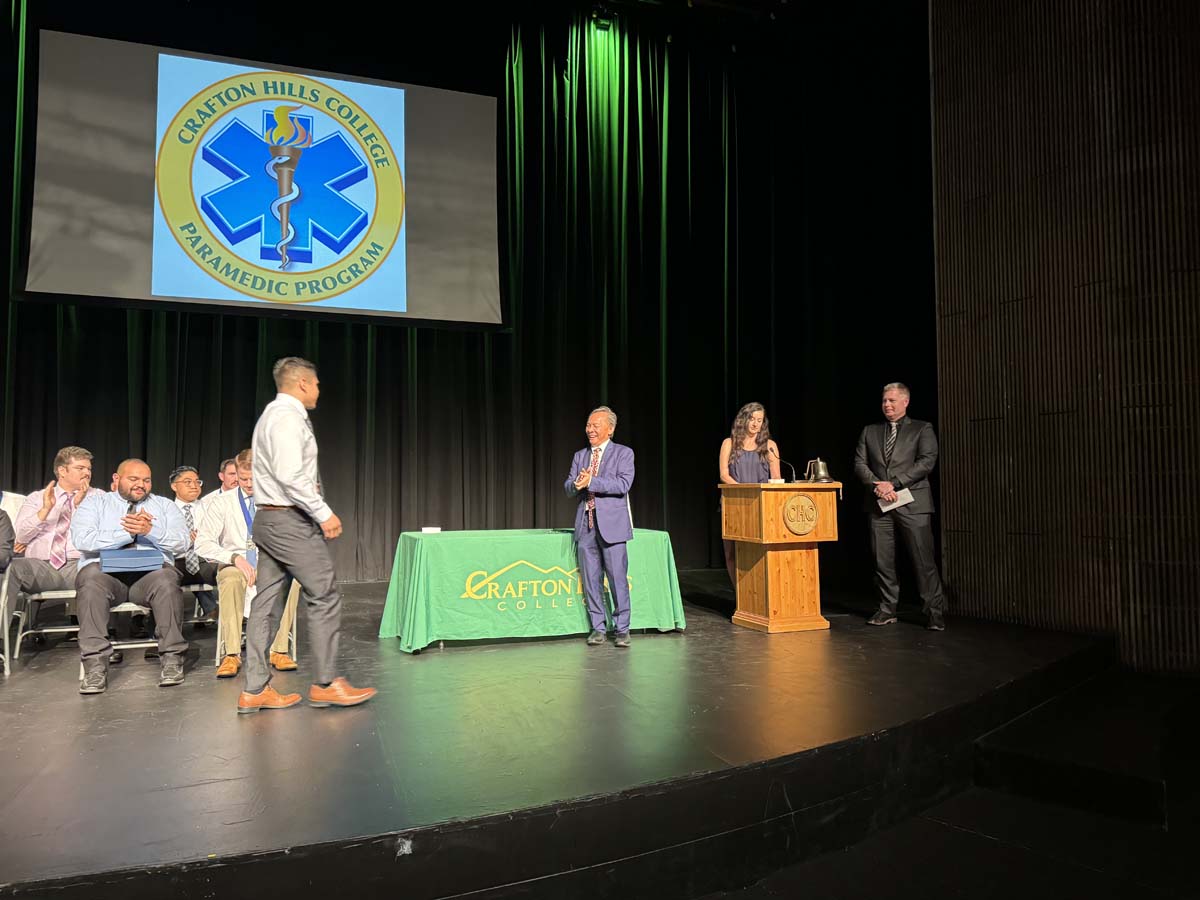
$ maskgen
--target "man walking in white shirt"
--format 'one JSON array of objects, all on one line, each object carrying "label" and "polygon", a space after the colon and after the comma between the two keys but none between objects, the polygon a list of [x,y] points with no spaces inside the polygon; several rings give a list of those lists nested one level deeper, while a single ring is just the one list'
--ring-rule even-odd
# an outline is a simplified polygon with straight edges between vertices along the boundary
[{"label": "man walking in white shirt", "polygon": [[238,713],[291,707],[302,700],[299,694],[280,695],[270,684],[267,650],[279,627],[284,605],[284,586],[289,576],[300,582],[307,600],[309,639],[315,666],[315,678],[308,695],[311,706],[354,706],[369,700],[377,692],[372,688],[355,688],[336,674],[341,600],[336,586],[333,560],[326,542],[336,539],[342,532],[341,522],[322,497],[318,464],[318,449],[307,411],[316,408],[320,390],[315,364],[295,356],[277,360],[272,370],[278,394],[261,414],[253,434],[253,476],[256,505],[252,534],[258,552],[257,579],[258,593],[251,608],[247,632],[246,685],[238,700]]}]

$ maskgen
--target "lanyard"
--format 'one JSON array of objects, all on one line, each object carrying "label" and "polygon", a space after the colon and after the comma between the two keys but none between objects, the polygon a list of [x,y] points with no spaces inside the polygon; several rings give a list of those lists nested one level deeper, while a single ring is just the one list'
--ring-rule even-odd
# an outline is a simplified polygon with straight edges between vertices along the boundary
[{"label": "lanyard", "polygon": [[252,522],[253,518],[248,508],[245,497],[241,489],[242,488],[238,488],[238,498],[242,513],[246,524],[248,536],[252,535]]}]

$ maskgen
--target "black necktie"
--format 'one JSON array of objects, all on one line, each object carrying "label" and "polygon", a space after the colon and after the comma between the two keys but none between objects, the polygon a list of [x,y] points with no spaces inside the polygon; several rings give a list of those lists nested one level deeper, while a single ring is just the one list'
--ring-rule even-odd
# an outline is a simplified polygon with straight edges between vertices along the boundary
[{"label": "black necktie", "polygon": [[890,465],[890,461],[896,440],[898,428],[898,422],[890,422],[890,430],[885,441],[883,456],[884,456],[885,465]]},{"label": "black necktie", "polygon": [[[136,510],[136,506],[135,502],[130,501],[128,505],[126,516],[131,516],[135,514]],[[132,539],[129,544],[125,545],[122,549],[135,548],[137,545],[137,535],[131,535]]]}]

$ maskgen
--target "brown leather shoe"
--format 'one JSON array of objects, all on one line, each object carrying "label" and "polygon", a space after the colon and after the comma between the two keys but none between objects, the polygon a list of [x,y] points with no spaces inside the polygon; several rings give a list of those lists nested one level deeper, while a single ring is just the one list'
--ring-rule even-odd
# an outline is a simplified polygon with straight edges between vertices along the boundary
[{"label": "brown leather shoe", "polygon": [[239,714],[256,712],[262,709],[283,709],[296,705],[301,702],[302,696],[296,693],[281,695],[269,684],[260,693],[254,694],[243,691],[239,697],[237,710]]},{"label": "brown leather shoe", "polygon": [[376,695],[377,691],[373,688],[356,688],[349,684],[345,678],[339,677],[326,687],[315,684],[310,687],[309,695],[310,707],[324,707],[333,706],[346,707],[358,705],[367,701]]},{"label": "brown leather shoe", "polygon": [[270,665],[279,671],[292,671],[297,669],[297,663],[286,654],[272,651],[270,654]]},{"label": "brown leather shoe", "polygon": [[226,655],[216,670],[216,678],[228,678],[235,677],[238,673],[240,669],[240,658],[235,655]]}]

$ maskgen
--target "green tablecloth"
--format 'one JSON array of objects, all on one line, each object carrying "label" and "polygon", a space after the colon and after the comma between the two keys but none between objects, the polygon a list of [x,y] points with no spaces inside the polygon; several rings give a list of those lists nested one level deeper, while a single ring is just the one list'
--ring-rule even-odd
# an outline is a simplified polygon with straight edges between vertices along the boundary
[{"label": "green tablecloth", "polygon": [[[380,631],[380,638],[398,637],[405,652],[420,650],[435,641],[525,637],[587,633],[589,627],[572,534],[569,530],[511,530],[503,531],[460,531],[431,534],[408,532],[400,535]],[[684,630],[686,626],[670,538],[666,532],[638,529],[628,546],[632,629]]]}]

